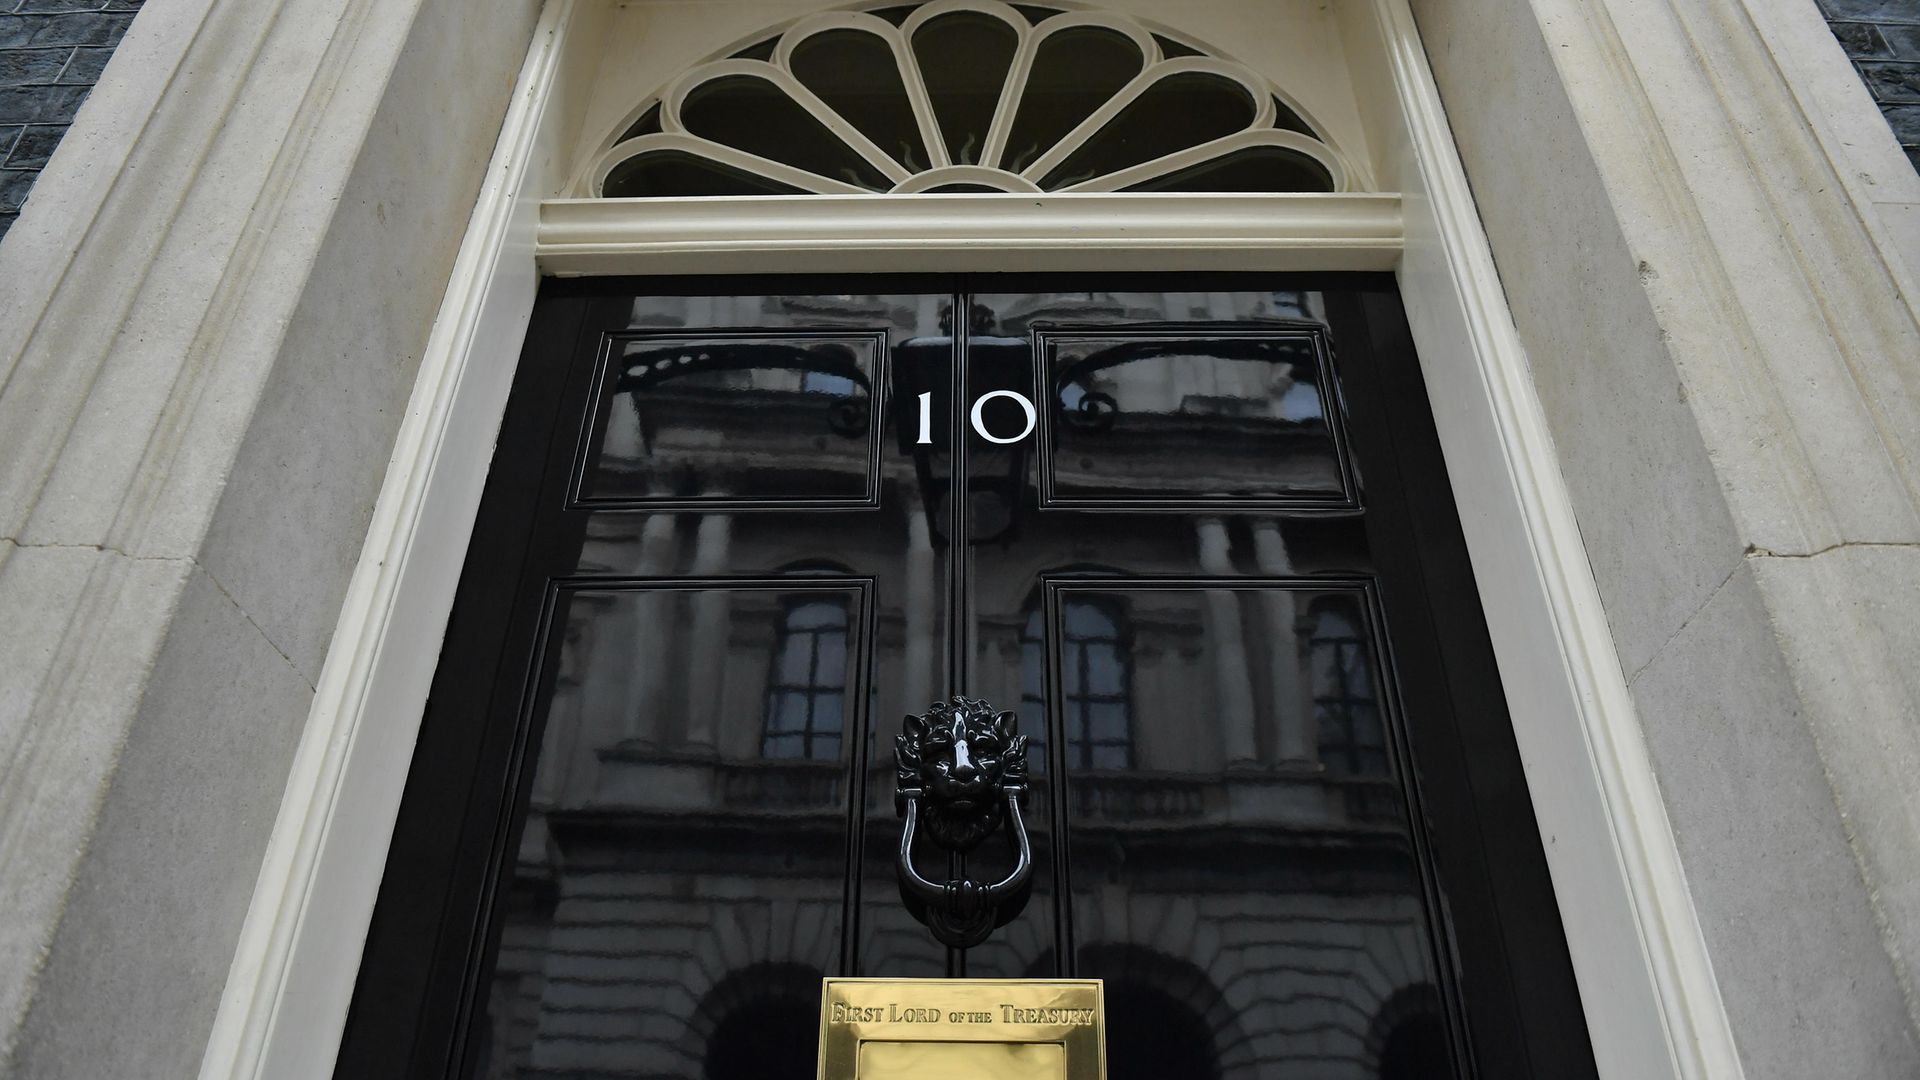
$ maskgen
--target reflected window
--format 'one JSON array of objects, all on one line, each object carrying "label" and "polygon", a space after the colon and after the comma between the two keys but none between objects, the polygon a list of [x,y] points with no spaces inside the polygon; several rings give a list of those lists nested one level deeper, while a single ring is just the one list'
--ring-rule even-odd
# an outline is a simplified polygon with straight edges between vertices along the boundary
[{"label": "reflected window", "polygon": [[[1133,765],[1131,644],[1123,612],[1116,605],[1087,598],[1070,597],[1064,602],[1061,659],[1062,714],[1067,730],[1068,767],[1078,769],[1127,769]],[[1021,635],[1023,682],[1021,705],[1023,728],[1034,733],[1034,744],[1042,744],[1045,731],[1045,676],[1046,652],[1042,611],[1036,606],[1030,611]]]},{"label": "reflected window", "polygon": [[859,390],[854,380],[843,375],[809,370],[802,375],[801,390],[806,393],[825,394],[841,398],[855,398]]},{"label": "reflected window", "polygon": [[846,701],[846,661],[848,630],[848,608],[841,598],[808,598],[789,602],[780,623],[767,685],[762,754],[768,758],[835,760],[839,759]]},{"label": "reflected window", "polygon": [[1344,605],[1336,606],[1322,603],[1311,609],[1308,646],[1320,760],[1330,771],[1358,775],[1387,775],[1389,767],[1368,647],[1355,613]]}]

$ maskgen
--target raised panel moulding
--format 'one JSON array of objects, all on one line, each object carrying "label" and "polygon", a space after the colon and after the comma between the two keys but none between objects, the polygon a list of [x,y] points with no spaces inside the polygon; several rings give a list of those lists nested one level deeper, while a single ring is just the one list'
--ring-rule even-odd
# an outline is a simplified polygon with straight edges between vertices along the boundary
[{"label": "raised panel moulding", "polygon": [[686,254],[700,251],[705,273],[796,272],[818,269],[822,251],[864,255],[862,266],[878,272],[924,268],[928,251],[941,252],[952,271],[1061,270],[1085,267],[1084,253],[1060,254],[1064,245],[1112,252],[1111,269],[1388,270],[1396,266],[1403,243],[1401,200],[1397,194],[1100,194],[1022,195],[966,194],[711,197],[682,199],[552,199],[541,203],[537,251],[542,271],[558,276],[684,271]]}]

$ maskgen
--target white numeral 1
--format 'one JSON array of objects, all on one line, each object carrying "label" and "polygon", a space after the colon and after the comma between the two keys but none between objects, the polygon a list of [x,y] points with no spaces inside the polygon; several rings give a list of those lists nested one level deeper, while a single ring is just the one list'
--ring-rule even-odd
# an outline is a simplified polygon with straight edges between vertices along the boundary
[{"label": "white numeral 1", "polygon": [[918,444],[930,444],[931,396],[930,392],[924,392],[918,395],[919,407],[919,431]]}]

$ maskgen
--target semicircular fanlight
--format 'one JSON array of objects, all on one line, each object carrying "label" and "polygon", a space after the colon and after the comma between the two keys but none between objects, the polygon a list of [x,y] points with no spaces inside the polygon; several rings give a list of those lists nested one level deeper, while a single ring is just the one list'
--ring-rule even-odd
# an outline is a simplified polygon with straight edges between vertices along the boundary
[{"label": "semicircular fanlight", "polygon": [[1366,183],[1298,105],[1249,70],[1121,16],[987,0],[933,0],[814,15],[726,57],[694,67],[632,112],[584,178],[589,193],[607,197],[954,192],[1326,192],[1364,189]]}]

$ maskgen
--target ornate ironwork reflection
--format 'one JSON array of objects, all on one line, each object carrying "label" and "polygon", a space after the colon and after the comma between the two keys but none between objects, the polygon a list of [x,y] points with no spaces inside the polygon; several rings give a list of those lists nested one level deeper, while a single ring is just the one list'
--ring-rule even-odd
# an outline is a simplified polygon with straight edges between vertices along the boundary
[{"label": "ornate ironwork reflection", "polygon": [[[980,944],[997,928],[1015,919],[1026,905],[1032,889],[1032,853],[1022,814],[1027,792],[1027,737],[1018,733],[1018,716],[1011,711],[996,712],[986,701],[957,696],[950,702],[936,702],[921,716],[908,715],[895,744],[897,768],[896,812],[905,819],[895,869],[907,910],[943,944],[964,949]],[[1002,881],[988,885],[967,876],[967,855],[1005,822],[1016,864]],[[914,866],[914,845],[923,825],[929,841],[947,855],[948,874],[943,883],[927,879]]]},{"label": "ornate ironwork reflection", "polygon": [[[868,432],[873,382],[852,350],[838,343],[817,343],[804,348],[778,341],[710,341],[631,351],[621,359],[624,367],[615,384],[615,393],[632,395],[638,409],[648,393],[670,381],[719,372],[797,371],[801,376],[800,393],[824,402],[828,430],[844,438],[860,438]],[[840,386],[810,384],[815,378],[837,382]],[[685,409],[684,400],[663,405],[668,409]]]}]

